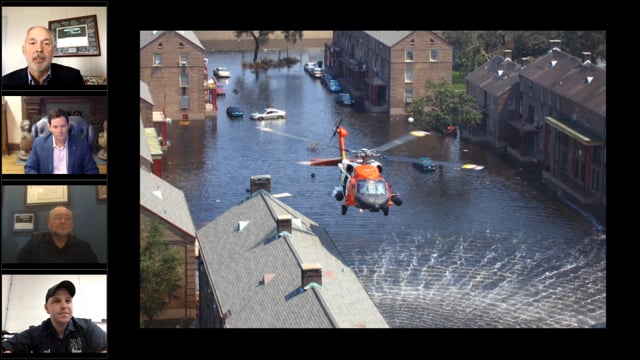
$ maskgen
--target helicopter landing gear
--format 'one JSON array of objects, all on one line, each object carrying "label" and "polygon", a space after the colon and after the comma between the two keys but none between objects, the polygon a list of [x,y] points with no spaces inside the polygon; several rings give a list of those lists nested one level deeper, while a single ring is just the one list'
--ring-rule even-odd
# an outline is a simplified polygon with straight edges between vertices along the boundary
[{"label": "helicopter landing gear", "polygon": [[389,212],[389,208],[388,206],[383,208],[382,209],[384,216],[388,216]]},{"label": "helicopter landing gear", "polygon": [[348,207],[345,205],[341,205],[341,214],[344,215],[346,214]]},{"label": "helicopter landing gear", "polygon": [[337,191],[335,195],[335,199],[338,201],[342,201],[344,197],[343,192],[341,191]]},{"label": "helicopter landing gear", "polygon": [[392,193],[391,200],[395,205],[399,206],[403,204],[403,200],[399,198],[397,194],[393,194]]}]

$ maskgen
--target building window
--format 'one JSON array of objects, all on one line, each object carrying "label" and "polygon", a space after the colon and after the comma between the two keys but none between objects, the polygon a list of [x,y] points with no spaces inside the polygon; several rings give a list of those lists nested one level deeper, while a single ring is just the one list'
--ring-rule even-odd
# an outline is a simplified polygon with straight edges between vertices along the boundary
[{"label": "building window", "polygon": [[186,53],[181,53],[180,56],[179,60],[180,62],[180,66],[187,66],[188,64],[188,54]]},{"label": "building window", "polygon": [[405,70],[405,83],[413,83],[414,75],[414,74],[413,70]]},{"label": "building window", "polygon": [[414,56],[413,49],[408,49],[406,50],[405,51],[405,61],[412,61],[414,60]]},{"label": "building window", "polygon": [[161,54],[154,54],[153,57],[153,66],[161,66],[163,65],[163,61],[162,56]]},{"label": "building window", "polygon": [[413,90],[411,89],[405,89],[405,103],[408,104],[412,103],[413,97]]},{"label": "building window", "polygon": [[514,111],[515,109],[515,98],[511,97],[507,99],[507,109],[510,111]]},{"label": "building window", "polygon": [[189,78],[188,73],[182,73],[180,76],[180,87],[185,88],[185,87],[189,87]]},{"label": "building window", "polygon": [[600,183],[599,179],[600,175],[598,169],[593,168],[592,170],[591,179],[591,190],[596,193],[600,193]]},{"label": "building window", "polygon": [[435,62],[439,61],[439,51],[436,49],[432,49],[430,53],[430,61]]}]

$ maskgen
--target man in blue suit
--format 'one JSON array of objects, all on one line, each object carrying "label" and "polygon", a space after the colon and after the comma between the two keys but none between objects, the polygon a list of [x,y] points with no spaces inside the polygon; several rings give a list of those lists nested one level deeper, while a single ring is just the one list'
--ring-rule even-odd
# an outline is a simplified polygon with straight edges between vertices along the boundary
[{"label": "man in blue suit", "polygon": [[52,35],[48,28],[41,26],[32,26],[28,31],[22,49],[23,54],[27,63],[27,67],[19,69],[7,74],[2,77],[2,89],[27,88],[31,86],[36,86],[48,89],[81,89],[85,88],[84,78],[79,70],[71,67],[53,63],[53,54],[55,47]]},{"label": "man in blue suit", "polygon": [[53,108],[48,115],[49,134],[42,136],[36,138],[33,143],[32,150],[25,165],[25,174],[98,174],[99,170],[93,156],[92,146],[86,140],[69,133],[69,119],[66,111],[58,108]]}]

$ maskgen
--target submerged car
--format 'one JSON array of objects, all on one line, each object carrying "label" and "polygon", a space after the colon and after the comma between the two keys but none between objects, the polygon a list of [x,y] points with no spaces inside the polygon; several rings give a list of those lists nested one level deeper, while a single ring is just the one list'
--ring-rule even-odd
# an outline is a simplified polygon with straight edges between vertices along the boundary
[{"label": "submerged car", "polygon": [[340,81],[336,79],[332,79],[328,81],[327,88],[328,88],[330,92],[338,93],[338,92],[342,91],[342,87]]},{"label": "submerged car", "polygon": [[255,112],[250,115],[250,119],[255,120],[263,120],[284,119],[286,116],[286,111],[275,108],[266,108],[258,112]]},{"label": "submerged car", "polygon": [[422,157],[417,159],[412,163],[414,168],[415,168],[422,172],[431,172],[436,171],[436,167],[434,163],[431,158],[427,157]]},{"label": "submerged car", "polygon": [[335,96],[335,102],[341,105],[350,106],[354,105],[355,103],[355,99],[352,94],[348,93],[340,93]]},{"label": "submerged car", "polygon": [[231,74],[230,75],[230,71],[227,67],[221,66],[217,67],[216,67],[213,72],[214,76],[218,78],[229,78]]},{"label": "submerged car", "polygon": [[226,112],[229,117],[243,117],[244,115],[244,113],[242,109],[238,106],[229,106],[226,108]]}]

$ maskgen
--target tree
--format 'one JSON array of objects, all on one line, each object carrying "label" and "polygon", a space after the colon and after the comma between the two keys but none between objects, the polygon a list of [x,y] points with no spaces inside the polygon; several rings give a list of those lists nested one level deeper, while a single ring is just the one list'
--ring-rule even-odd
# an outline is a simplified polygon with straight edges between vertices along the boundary
[{"label": "tree", "polygon": [[167,242],[162,239],[162,229],[157,221],[149,220],[141,221],[140,244],[140,304],[143,315],[148,321],[152,321],[168,304],[168,300],[180,286],[181,275],[180,264],[180,255],[175,248],[171,248]]},{"label": "tree", "polygon": [[284,39],[287,45],[286,46],[286,57],[289,58],[288,45],[290,42],[295,45],[298,39],[302,39],[303,37],[303,31],[281,31],[284,37]]},{"label": "tree", "polygon": [[234,34],[237,39],[241,39],[244,36],[249,36],[253,38],[255,45],[253,62],[255,63],[258,59],[258,54],[261,47],[266,45],[269,41],[269,36],[275,31],[257,31],[257,33],[254,31],[234,31]]},{"label": "tree", "polygon": [[427,95],[414,101],[411,105],[410,110],[414,119],[415,124],[418,128],[438,133],[443,136],[446,132],[449,125],[453,125],[461,127],[469,127],[479,123],[482,117],[480,113],[476,110],[477,106],[476,100],[461,91],[456,91],[451,84],[444,80],[437,82],[432,80],[428,80],[425,85]]}]

